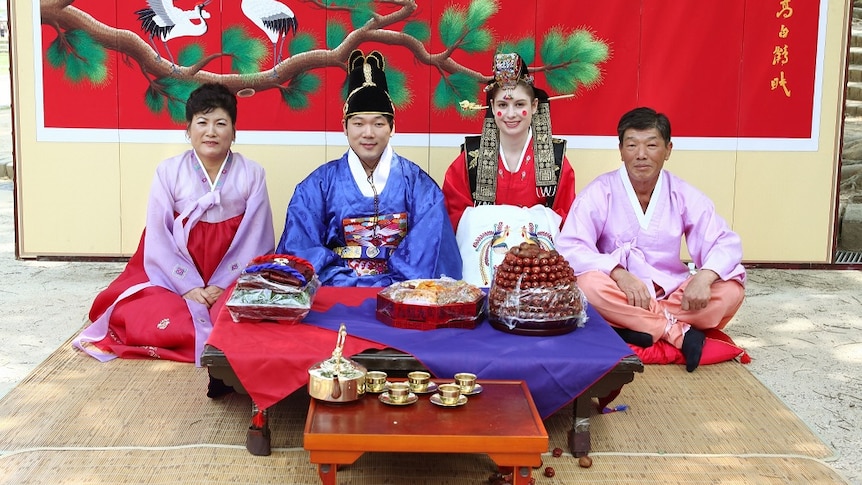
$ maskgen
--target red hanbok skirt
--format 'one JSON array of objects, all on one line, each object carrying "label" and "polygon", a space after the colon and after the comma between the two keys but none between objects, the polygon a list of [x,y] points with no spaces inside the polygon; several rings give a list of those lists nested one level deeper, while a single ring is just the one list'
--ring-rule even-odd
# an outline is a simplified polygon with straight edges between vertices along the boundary
[{"label": "red hanbok skirt", "polygon": [[[170,290],[162,287],[155,286],[146,288],[118,303],[110,317],[108,335],[94,345],[104,351],[113,353],[121,358],[154,358],[185,362],[195,362],[195,333],[193,321],[184,298]],[[224,257],[236,233],[243,216],[240,215],[219,223],[198,222],[192,229],[189,236],[189,252],[204,281],[208,281]],[[149,281],[144,266],[144,238],[142,234],[138,248],[121,274],[104,290],[96,297],[89,313],[90,321],[95,321],[127,288]]]}]

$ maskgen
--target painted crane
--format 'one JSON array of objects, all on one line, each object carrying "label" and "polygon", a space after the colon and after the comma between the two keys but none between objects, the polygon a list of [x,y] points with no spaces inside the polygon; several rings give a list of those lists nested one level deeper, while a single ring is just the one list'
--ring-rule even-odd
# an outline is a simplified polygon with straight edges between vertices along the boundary
[{"label": "painted crane", "polygon": [[159,37],[168,55],[172,64],[177,64],[166,42],[175,38],[189,36],[200,36],[207,32],[206,19],[210,18],[210,14],[205,10],[205,6],[209,4],[212,0],[207,0],[196,5],[193,10],[183,10],[175,6],[172,0],[147,0],[149,8],[139,10],[135,12],[142,24],[142,30],[148,33],[150,43],[157,54],[156,59],[161,57],[154,41],[154,37]]},{"label": "painted crane", "polygon": [[282,53],[286,35],[292,30],[295,35],[298,28],[298,24],[293,12],[290,8],[276,0],[242,0],[241,9],[244,15],[266,34],[273,46],[274,69],[283,59]]}]

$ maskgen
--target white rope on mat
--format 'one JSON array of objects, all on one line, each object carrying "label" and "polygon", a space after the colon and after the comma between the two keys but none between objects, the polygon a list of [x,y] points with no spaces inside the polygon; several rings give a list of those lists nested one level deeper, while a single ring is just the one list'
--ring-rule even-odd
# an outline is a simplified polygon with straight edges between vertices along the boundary
[{"label": "white rope on mat", "polygon": [[800,454],[744,453],[737,454],[731,453],[669,453],[653,452],[649,453],[645,452],[590,452],[588,456],[624,456],[647,457],[698,458],[696,457],[709,458],[771,458],[794,459],[804,459],[817,462],[831,468],[828,462],[835,461],[840,457],[836,455],[825,458],[818,458]]},{"label": "white rope on mat", "polygon": [[[828,462],[838,460],[837,455],[823,459],[797,454],[746,453],[742,454],[720,453],[665,453],[655,452],[651,453],[639,452],[591,452],[589,456],[625,456],[648,457],[697,458],[769,458],[792,459],[804,459],[820,463],[830,468]],[[199,444],[189,444],[187,445],[161,446],[116,446],[94,447],[38,447],[7,451],[0,451],[0,459],[19,454],[44,451],[164,451],[199,448],[228,449],[245,450],[245,445]],[[284,452],[305,451],[305,448],[296,447],[292,448],[272,448],[272,451]],[[543,457],[553,456],[551,452],[542,453]]]},{"label": "white rope on mat", "polygon": [[[246,445],[202,444],[175,445],[169,446],[113,446],[91,447],[58,446],[54,447],[49,446],[45,447],[40,447],[26,448],[18,450],[6,450],[0,451],[0,459],[19,454],[43,451],[146,451],[165,451],[200,448],[229,449],[246,450]],[[272,451],[290,452],[295,451],[305,451],[304,448],[297,447],[295,448],[272,448]]]}]

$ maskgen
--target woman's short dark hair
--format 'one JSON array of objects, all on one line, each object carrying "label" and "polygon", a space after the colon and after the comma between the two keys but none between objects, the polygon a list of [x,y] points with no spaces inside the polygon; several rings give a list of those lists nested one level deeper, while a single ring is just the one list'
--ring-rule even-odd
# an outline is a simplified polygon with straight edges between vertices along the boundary
[{"label": "woman's short dark hair", "polygon": [[185,114],[187,122],[191,122],[195,114],[202,113],[208,113],[218,108],[224,109],[231,118],[232,124],[236,125],[237,109],[237,98],[228,88],[221,84],[217,83],[206,83],[197,88],[190,94],[186,104]]},{"label": "woman's short dark hair", "polygon": [[667,116],[662,113],[658,113],[654,109],[647,107],[638,107],[624,114],[619,121],[617,129],[620,144],[622,144],[625,131],[629,129],[640,130],[648,130],[654,128],[658,131],[666,143],[671,142],[671,129],[670,122]]}]

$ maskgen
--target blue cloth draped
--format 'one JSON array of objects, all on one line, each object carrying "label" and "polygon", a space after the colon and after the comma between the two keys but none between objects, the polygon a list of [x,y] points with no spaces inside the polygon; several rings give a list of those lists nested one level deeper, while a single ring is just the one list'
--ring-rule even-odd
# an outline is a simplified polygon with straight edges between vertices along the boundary
[{"label": "blue cloth draped", "polygon": [[408,233],[388,259],[388,272],[384,274],[359,276],[332,249],[346,245],[342,221],[347,218],[368,217],[375,214],[373,197],[366,197],[360,191],[351,173],[346,154],[339,159],[331,161],[318,168],[297,186],[287,211],[284,231],[276,251],[281,254],[291,254],[308,260],[314,267],[323,286],[387,286],[393,283],[411,279],[438,278],[444,275],[457,279],[461,279],[461,261],[454,233],[446,211],[442,192],[436,182],[416,164],[393,153],[390,175],[378,199],[378,214],[408,213]]},{"label": "blue cloth draped", "polygon": [[523,380],[527,383],[539,412],[543,419],[569,403],[616,366],[622,358],[633,354],[631,350],[592,307],[587,309],[588,319],[585,326],[565,335],[551,336],[521,336],[499,331],[483,320],[473,329],[439,329],[422,331],[389,327],[376,319],[376,298],[367,298],[358,307],[337,304],[325,311],[311,311],[302,323],[337,331],[342,322],[346,325],[348,334],[381,343],[412,355],[439,378],[452,378],[456,372],[471,372],[483,379]]}]

